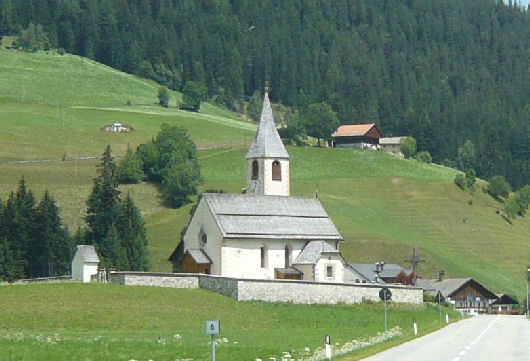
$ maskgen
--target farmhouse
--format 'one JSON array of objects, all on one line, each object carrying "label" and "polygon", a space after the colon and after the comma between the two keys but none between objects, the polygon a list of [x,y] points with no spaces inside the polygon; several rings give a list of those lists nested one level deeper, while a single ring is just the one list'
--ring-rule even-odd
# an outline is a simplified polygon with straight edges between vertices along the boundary
[{"label": "farmhouse", "polygon": [[352,278],[350,269],[346,265],[339,251],[339,242],[344,240],[317,198],[290,197],[290,158],[280,138],[275,125],[268,95],[266,90],[258,129],[246,156],[246,178],[247,188],[243,194],[205,193],[201,198],[181,242],[170,257],[174,272],[210,274],[238,278],[267,279],[294,279],[325,282],[344,282]]},{"label": "farmhouse", "polygon": [[441,277],[428,281],[435,290],[429,293],[437,297],[438,294],[445,299],[445,301],[452,303],[456,309],[466,313],[472,314],[489,313],[491,312],[491,305],[497,298],[497,296],[478,282],[472,278],[454,279],[442,279]]},{"label": "farmhouse", "polygon": [[342,125],[332,134],[333,147],[350,147],[366,149],[378,149],[379,140],[383,135],[374,123],[370,124]]}]

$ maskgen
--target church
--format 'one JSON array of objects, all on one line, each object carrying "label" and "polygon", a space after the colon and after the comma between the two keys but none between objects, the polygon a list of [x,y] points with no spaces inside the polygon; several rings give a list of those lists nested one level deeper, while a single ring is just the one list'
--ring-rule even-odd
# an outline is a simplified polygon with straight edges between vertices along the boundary
[{"label": "church", "polygon": [[260,121],[252,143],[246,155],[246,188],[243,194],[205,193],[201,197],[181,242],[170,257],[174,272],[189,273],[202,273],[237,278],[260,279],[294,279],[311,281],[344,283],[354,276],[339,251],[339,244],[343,239],[318,199],[290,196],[290,157],[281,140],[275,125],[267,88],[266,88]]}]

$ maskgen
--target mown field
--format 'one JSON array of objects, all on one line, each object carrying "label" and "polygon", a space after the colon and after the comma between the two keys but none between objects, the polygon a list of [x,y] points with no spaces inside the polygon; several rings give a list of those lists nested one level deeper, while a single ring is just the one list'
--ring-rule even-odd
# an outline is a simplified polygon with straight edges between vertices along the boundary
[{"label": "mown field", "polygon": [[[39,197],[46,187],[54,194],[61,209],[64,221],[73,229],[83,222],[86,199],[90,191],[97,164],[95,160],[71,160],[76,157],[96,156],[102,152],[106,144],[110,144],[115,154],[124,154],[128,144],[133,147],[154,137],[163,122],[183,125],[200,148],[211,148],[198,152],[204,180],[201,189],[215,188],[238,193],[244,186],[244,156],[255,130],[254,126],[223,110],[207,105],[197,114],[155,106],[157,85],[75,56],[39,53],[35,54],[0,51],[0,198],[5,199],[23,175]],[[348,262],[374,262],[379,260],[406,265],[403,261],[410,256],[413,246],[418,246],[420,255],[427,262],[420,264],[419,273],[426,278],[434,277],[439,269],[444,269],[449,277],[474,277],[495,292],[508,292],[522,299],[525,291],[525,268],[530,258],[530,217],[518,218],[511,225],[496,212],[503,207],[481,191],[481,181],[474,193],[462,191],[453,184],[455,170],[396,158],[388,154],[336,149],[287,147],[291,157],[291,190],[294,195],[314,196],[316,192],[344,238],[340,249]],[[174,210],[162,207],[156,188],[147,184],[121,187],[123,192],[130,192],[147,220],[151,269],[155,271],[170,271],[167,258],[177,244],[180,231],[188,222],[190,205]],[[118,134],[102,132],[101,127],[114,121],[132,125],[135,129],[132,133]],[[51,158],[56,162],[13,164],[8,162]],[[178,93],[172,93],[172,99],[179,99]],[[132,100],[132,106],[125,106],[127,100]]]},{"label": "mown field", "polygon": [[[230,298],[203,290],[181,290],[146,287],[70,283],[61,284],[0,285],[0,318],[2,322],[0,329],[1,360],[41,361],[58,360],[84,361],[175,360],[191,359],[208,360],[210,351],[209,336],[205,334],[204,325],[205,320],[221,319],[221,332],[216,354],[218,360],[246,360],[280,358],[285,351],[295,358],[311,356],[318,347],[323,347],[324,335],[330,335],[334,345],[340,346],[349,341],[375,336],[384,330],[384,315],[382,304],[367,304],[351,306],[295,305],[258,302],[238,302]],[[390,304],[388,315],[389,329],[399,325],[403,332],[401,336],[378,345],[349,355],[348,360],[371,353],[380,348],[412,338],[412,318],[417,320],[421,335],[442,326],[437,306]],[[455,321],[460,318],[455,312],[443,309],[443,316],[447,311]]]}]

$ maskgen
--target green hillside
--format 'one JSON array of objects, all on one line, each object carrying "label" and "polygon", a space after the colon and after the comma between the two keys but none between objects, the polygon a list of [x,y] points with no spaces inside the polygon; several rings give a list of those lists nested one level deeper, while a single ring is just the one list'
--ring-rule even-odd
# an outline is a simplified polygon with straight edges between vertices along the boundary
[{"label": "green hillside", "polygon": [[[106,144],[110,144],[115,154],[124,154],[128,143],[133,147],[155,135],[163,121],[184,126],[198,146],[211,149],[199,151],[199,159],[205,181],[201,189],[219,188],[238,193],[244,186],[244,156],[256,126],[239,120],[235,116],[223,117],[223,110],[210,106],[204,106],[205,113],[195,114],[152,105],[156,99],[156,85],[75,56],[0,51],[0,198],[5,199],[22,175],[39,197],[46,187],[56,196],[64,221],[73,229],[82,222],[86,198],[90,191],[97,161],[71,159],[99,155]],[[420,256],[426,259],[418,271],[426,278],[433,277],[439,269],[444,269],[449,277],[474,277],[494,291],[517,294],[520,300],[525,290],[525,268],[530,258],[530,217],[518,218],[510,225],[496,212],[501,206],[480,190],[480,183],[474,194],[462,191],[453,184],[454,170],[434,165],[426,165],[413,160],[404,160],[382,153],[335,149],[289,147],[292,167],[291,172],[292,194],[314,196],[315,191],[345,239],[340,248],[348,262],[374,262],[380,260],[404,264],[403,260],[410,256],[413,246],[419,246]],[[176,210],[161,207],[157,190],[151,185],[122,186],[122,192],[130,191],[147,220],[151,267],[155,271],[170,271],[166,259],[177,244],[180,231],[188,222],[190,205]],[[134,126],[134,132],[119,134],[102,132],[101,127],[114,121]],[[8,162],[49,158],[55,162],[13,164]],[[132,100],[134,106],[125,106],[127,100]],[[173,100],[179,96],[172,92]]]},{"label": "green hillside", "polygon": [[[309,356],[322,344],[326,334],[331,335],[334,345],[375,336],[384,329],[382,304],[365,304],[352,306],[296,305],[255,302],[238,302],[228,297],[202,290],[180,290],[151,287],[127,287],[111,284],[97,285],[71,284],[0,285],[0,295],[3,305],[0,309],[0,347],[2,359],[26,361],[68,360],[75,361],[100,360],[124,361],[133,360],[209,360],[209,336],[204,333],[205,320],[221,319],[221,330],[216,354],[220,360],[246,360],[280,358],[283,352],[287,352],[297,359]],[[362,351],[363,356],[381,347],[388,347],[413,337],[411,323],[412,317],[418,321],[420,335],[429,332],[441,326],[437,307],[429,305],[398,305],[390,304],[388,327],[400,326],[404,333],[397,338]],[[456,312],[444,309],[454,320],[459,319]]]}]

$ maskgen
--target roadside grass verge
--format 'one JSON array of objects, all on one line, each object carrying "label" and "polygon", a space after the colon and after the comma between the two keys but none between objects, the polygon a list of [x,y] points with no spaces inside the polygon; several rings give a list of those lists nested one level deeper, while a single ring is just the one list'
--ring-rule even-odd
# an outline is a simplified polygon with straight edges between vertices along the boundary
[{"label": "roadside grass verge", "polygon": [[[283,352],[289,352],[294,358],[313,353],[316,348],[323,346],[325,335],[330,335],[334,344],[372,336],[384,330],[383,304],[379,303],[352,305],[299,305],[259,302],[241,302],[204,290],[186,290],[128,286],[66,283],[68,284],[0,285],[0,294],[3,306],[0,310],[0,317],[3,321],[0,330],[0,347],[9,360],[118,360],[171,360],[189,358],[196,360],[209,360],[209,339],[204,330],[204,321],[211,319],[221,319],[221,333],[218,338],[217,356],[221,360],[246,360],[280,358]],[[385,342],[384,346],[406,338],[412,327],[412,318],[418,320],[420,331],[440,326],[437,308],[429,305],[389,304],[389,328],[400,326],[404,333],[398,340]]]}]

